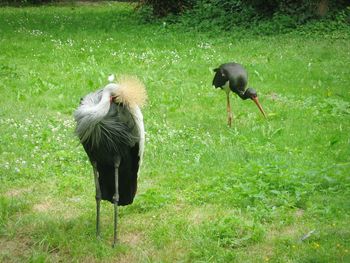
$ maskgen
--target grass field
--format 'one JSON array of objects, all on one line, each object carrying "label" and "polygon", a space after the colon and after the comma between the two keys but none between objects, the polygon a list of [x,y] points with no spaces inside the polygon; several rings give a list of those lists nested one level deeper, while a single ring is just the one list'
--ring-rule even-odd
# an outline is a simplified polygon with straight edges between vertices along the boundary
[{"label": "grass field", "polygon": [[[303,34],[299,32],[269,37],[217,32],[200,33],[161,23],[141,24],[129,4],[86,5],[53,7],[0,8],[0,262],[306,262],[350,262],[350,192],[349,188],[350,154],[350,31],[335,31],[330,34]],[[137,195],[133,205],[120,208],[119,230],[120,245],[115,249],[111,248],[113,227],[113,206],[107,203],[102,203],[102,240],[95,239],[95,204],[92,168],[74,133],[75,124],[72,115],[82,96],[106,84],[111,73],[136,75],[146,84],[149,100],[144,113],[147,134],[145,157]],[[225,93],[212,87],[213,68],[229,60],[245,64],[250,74],[250,84],[257,89],[268,119],[264,120],[253,102],[232,98],[234,120],[232,129],[226,126]]]}]

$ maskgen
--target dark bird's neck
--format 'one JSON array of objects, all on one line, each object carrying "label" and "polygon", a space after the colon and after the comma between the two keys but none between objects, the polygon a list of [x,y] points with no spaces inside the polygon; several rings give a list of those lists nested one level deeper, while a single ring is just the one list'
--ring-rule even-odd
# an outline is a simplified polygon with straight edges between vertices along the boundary
[{"label": "dark bird's neck", "polygon": [[248,92],[244,92],[237,90],[233,90],[233,92],[237,94],[242,100],[245,100],[250,98],[249,94],[246,93]]}]

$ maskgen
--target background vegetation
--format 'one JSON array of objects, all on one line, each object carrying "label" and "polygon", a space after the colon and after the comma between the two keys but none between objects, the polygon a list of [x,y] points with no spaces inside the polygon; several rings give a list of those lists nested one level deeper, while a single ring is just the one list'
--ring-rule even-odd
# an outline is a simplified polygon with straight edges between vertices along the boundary
[{"label": "background vegetation", "polygon": [[[272,0],[268,1],[254,0],[188,0],[170,1],[144,0],[139,4],[140,12],[147,21],[152,21],[155,17],[162,18],[166,21],[171,23],[175,22],[187,27],[196,28],[203,31],[214,30],[225,30],[230,31],[242,28],[253,30],[255,34],[274,34],[293,30],[303,25],[310,24],[321,21],[325,22],[325,25],[331,21],[344,25],[349,26],[350,22],[350,11],[346,2],[341,0],[334,1],[322,0],[300,0],[296,1],[282,0]],[[332,23],[330,30],[334,30],[334,23]]]},{"label": "background vegetation", "polygon": [[[350,35],[345,10],[339,19],[311,21],[294,29],[273,32],[274,27],[286,28],[274,20],[258,22],[255,29],[244,23],[231,29],[212,26],[191,26],[186,13],[174,25],[169,17],[145,23],[143,13],[135,13],[135,4],[105,2],[101,4],[75,4],[17,8],[5,7],[0,10],[0,255],[1,262],[304,262],[349,262],[349,228],[350,110],[349,75]],[[150,100],[144,111],[147,140],[145,158],[137,196],[133,205],[120,209],[120,245],[112,250],[113,207],[107,203],[102,206],[102,240],[95,239],[95,206],[92,170],[87,158],[75,135],[72,114],[82,96],[106,84],[111,73],[136,75],[145,82]],[[250,84],[257,89],[269,119],[264,120],[253,103],[233,97],[234,124],[232,128],[226,127],[225,94],[211,87],[213,68],[227,61],[241,62],[248,69]]]}]

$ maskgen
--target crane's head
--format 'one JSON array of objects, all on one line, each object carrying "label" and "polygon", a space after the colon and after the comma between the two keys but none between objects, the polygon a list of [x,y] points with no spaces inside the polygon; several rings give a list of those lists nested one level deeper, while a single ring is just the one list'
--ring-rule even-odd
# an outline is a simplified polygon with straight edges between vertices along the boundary
[{"label": "crane's head", "polygon": [[244,97],[247,98],[249,98],[253,100],[265,118],[266,118],[266,115],[258,99],[258,96],[256,90],[250,87],[244,92]]},{"label": "crane's head", "polygon": [[118,85],[114,83],[111,83],[107,85],[103,88],[103,93],[109,96],[109,98],[110,102],[114,101],[117,97],[117,92],[119,88],[119,86]]},{"label": "crane's head", "polygon": [[144,85],[138,78],[131,76],[123,76],[119,78],[118,84],[114,83],[111,83],[104,87],[103,92],[109,96],[111,102],[121,103],[131,108],[144,106],[147,98],[146,90]]}]

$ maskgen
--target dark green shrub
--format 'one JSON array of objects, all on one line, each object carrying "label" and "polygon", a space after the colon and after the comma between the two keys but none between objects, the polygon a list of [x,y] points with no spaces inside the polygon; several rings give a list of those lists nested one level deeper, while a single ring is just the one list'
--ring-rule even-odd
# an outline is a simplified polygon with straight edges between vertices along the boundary
[{"label": "dark green shrub", "polygon": [[258,19],[258,15],[252,7],[248,5],[243,4],[241,0],[233,0],[229,1],[225,0],[197,0],[197,2],[191,10],[189,10],[183,14],[180,20],[184,25],[194,27],[201,29],[209,29],[213,30],[217,29],[224,30],[229,30],[236,27],[246,27],[248,23],[252,23]]},{"label": "dark green shrub", "polygon": [[0,5],[36,5],[48,3],[55,2],[57,2],[57,0],[0,0]]},{"label": "dark green shrub", "polygon": [[277,0],[174,0],[139,0],[139,6],[148,6],[152,8],[154,17],[164,17],[170,14],[174,15],[178,15],[182,14],[186,11],[193,9],[197,10],[201,10],[202,13],[208,11],[215,11],[211,16],[216,15],[219,11],[219,15],[224,15],[236,14],[238,9],[249,9],[249,11],[254,10],[257,15],[262,18],[270,18],[277,13],[287,15],[292,15],[298,17],[302,20],[306,20],[315,17],[322,17],[326,15],[330,12],[338,11],[341,9],[345,9],[348,5],[346,0]]},{"label": "dark green shrub", "polygon": [[139,3],[140,6],[148,6],[152,8],[153,14],[156,17],[164,17],[170,14],[177,15],[181,13],[185,10],[191,8],[195,1],[196,0],[178,0],[174,1],[168,0],[140,0]]},{"label": "dark green shrub", "polygon": [[332,21],[336,20],[338,23],[332,23],[332,27],[349,25],[350,21],[349,11],[345,0],[273,0],[188,0],[174,1],[142,0],[139,5],[145,9],[141,13],[146,21],[153,21],[155,16],[161,17],[169,22],[178,22],[184,26],[193,28],[199,30],[208,30],[212,31],[223,30],[234,30],[251,29],[254,33],[261,34],[265,34],[286,33],[299,27],[311,22],[327,20]]}]

